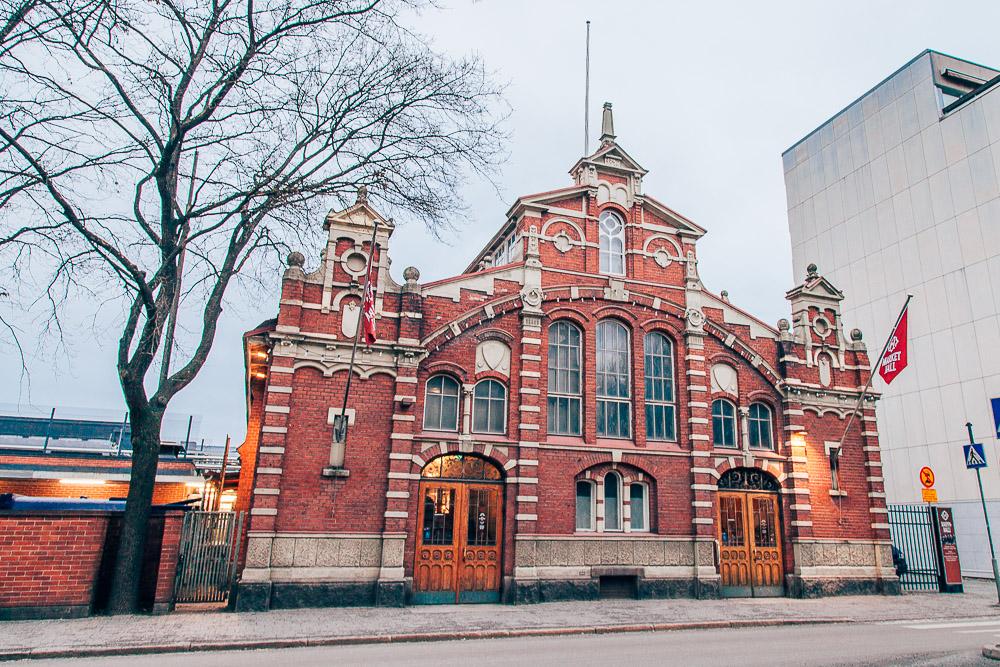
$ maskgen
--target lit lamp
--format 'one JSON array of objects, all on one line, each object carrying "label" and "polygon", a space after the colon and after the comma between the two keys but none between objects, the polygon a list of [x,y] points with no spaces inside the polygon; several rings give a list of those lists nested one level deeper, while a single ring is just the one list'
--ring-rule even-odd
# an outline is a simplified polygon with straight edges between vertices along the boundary
[{"label": "lit lamp", "polygon": [[[801,455],[806,456],[806,439],[807,431],[802,430],[791,433],[790,443],[793,448],[801,448]],[[794,451],[792,455],[798,455]]]}]

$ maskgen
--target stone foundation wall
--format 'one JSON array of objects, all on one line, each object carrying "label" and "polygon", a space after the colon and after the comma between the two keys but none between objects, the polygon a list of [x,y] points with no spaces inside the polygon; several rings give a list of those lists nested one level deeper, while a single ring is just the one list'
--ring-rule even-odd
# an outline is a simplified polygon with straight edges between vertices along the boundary
[{"label": "stone foundation wall", "polygon": [[251,533],[248,540],[246,562],[237,591],[235,606],[239,611],[275,608],[372,605],[398,606],[405,603],[406,583],[403,574],[404,535],[312,534],[273,534]]},{"label": "stone foundation wall", "polygon": [[553,537],[519,536],[516,540],[514,578],[508,598],[517,604],[570,599],[597,599],[600,595],[600,579],[605,576],[627,576],[636,578],[636,595],[641,598],[694,597],[717,597],[719,579],[715,565],[713,542],[684,538],[653,536],[634,536],[604,537]]},{"label": "stone foundation wall", "polygon": [[832,595],[873,594],[897,594],[901,591],[892,561],[891,542],[823,539],[792,541],[795,569],[787,578],[788,594],[794,597],[818,597]]}]

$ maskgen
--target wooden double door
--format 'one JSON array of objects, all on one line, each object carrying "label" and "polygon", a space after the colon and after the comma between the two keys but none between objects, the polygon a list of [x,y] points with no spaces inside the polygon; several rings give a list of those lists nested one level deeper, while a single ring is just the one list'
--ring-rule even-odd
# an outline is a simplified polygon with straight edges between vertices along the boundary
[{"label": "wooden double door", "polygon": [[726,596],[762,597],[783,595],[784,572],[781,543],[778,496],[775,492],[719,492],[718,536],[720,547],[720,569],[722,594]]},{"label": "wooden double door", "polygon": [[420,484],[420,498],[414,571],[414,604],[471,602],[496,602],[500,600],[503,485],[498,483],[426,482]]}]

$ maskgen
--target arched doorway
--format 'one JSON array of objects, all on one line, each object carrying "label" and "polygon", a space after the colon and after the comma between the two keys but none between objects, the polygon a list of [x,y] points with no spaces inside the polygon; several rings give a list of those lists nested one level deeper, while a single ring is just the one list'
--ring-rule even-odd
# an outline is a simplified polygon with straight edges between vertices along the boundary
[{"label": "arched doorway", "polygon": [[433,459],[424,467],[421,474],[413,585],[413,602],[417,604],[468,602],[497,602],[500,598],[503,497],[503,476],[500,469],[486,459],[464,454],[449,454]]},{"label": "arched doorway", "polygon": [[735,468],[724,473],[718,482],[719,496],[718,536],[720,548],[720,569],[722,592],[724,596],[762,597],[784,595],[784,574],[780,526],[779,487],[777,480],[766,472],[751,468]]}]

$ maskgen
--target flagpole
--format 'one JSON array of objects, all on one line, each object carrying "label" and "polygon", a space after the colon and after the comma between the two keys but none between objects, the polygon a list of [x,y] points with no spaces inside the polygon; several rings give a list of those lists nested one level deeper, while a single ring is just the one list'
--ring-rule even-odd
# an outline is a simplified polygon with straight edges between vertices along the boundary
[{"label": "flagpole", "polygon": [[371,269],[375,254],[376,244],[375,240],[378,227],[378,219],[375,217],[371,239],[369,257],[366,266],[365,278],[355,336],[352,346],[350,362],[345,389],[340,421],[336,434],[336,442],[341,443],[346,442],[347,410],[348,398],[352,380],[358,343],[363,329],[364,311],[364,301],[371,278]]},{"label": "flagpole", "polygon": [[908,294],[905,302],[893,326],[890,330],[890,334],[885,343],[876,363],[871,367],[872,371],[869,375],[867,382],[860,395],[856,404],[849,417],[848,422],[838,444],[835,456],[835,460],[839,458],[840,449],[862,404],[867,391],[871,388],[873,378],[878,367],[879,367],[884,356],[892,339],[892,335],[898,326],[913,296],[912,294]]}]

